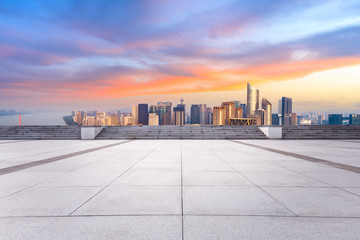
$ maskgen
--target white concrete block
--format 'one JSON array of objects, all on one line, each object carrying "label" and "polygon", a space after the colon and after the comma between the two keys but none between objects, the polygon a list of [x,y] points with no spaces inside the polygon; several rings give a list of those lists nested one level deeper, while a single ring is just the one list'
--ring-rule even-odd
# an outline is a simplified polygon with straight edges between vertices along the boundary
[{"label": "white concrete block", "polygon": [[282,127],[259,127],[260,130],[270,139],[281,139],[282,137]]},{"label": "white concrete block", "polygon": [[101,127],[81,127],[81,139],[84,140],[91,140],[95,139],[95,137],[105,128]]}]

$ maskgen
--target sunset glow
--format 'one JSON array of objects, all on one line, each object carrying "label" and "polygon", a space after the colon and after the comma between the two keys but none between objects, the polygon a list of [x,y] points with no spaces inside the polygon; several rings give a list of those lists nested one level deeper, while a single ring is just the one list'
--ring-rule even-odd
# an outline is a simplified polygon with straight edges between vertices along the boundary
[{"label": "sunset glow", "polygon": [[[116,1],[85,0],[47,1],[6,0],[0,2],[0,100],[3,106],[29,108],[36,107],[66,109],[74,106],[82,108],[101,107],[105,108],[128,107],[145,99],[151,102],[179,99],[180,95],[188,102],[216,104],[215,100],[245,100],[243,93],[248,81],[263,93],[267,93],[270,101],[275,101],[286,94],[277,84],[286,84],[289,94],[294,94],[294,107],[302,111],[301,102],[320,100],[313,110],[351,110],[360,108],[360,96],[355,92],[360,92],[360,32],[359,1],[240,1],[236,0],[214,1],[178,1],[172,0]],[[309,88],[323,86],[322,74],[326,75],[329,84],[316,91],[307,91],[299,87],[302,81]],[[343,92],[343,83],[348,90],[347,98]],[[328,106],[335,99],[342,99],[335,104]],[[336,73],[336,71],[347,72],[344,76]],[[326,74],[327,71],[335,71],[333,74]]]}]

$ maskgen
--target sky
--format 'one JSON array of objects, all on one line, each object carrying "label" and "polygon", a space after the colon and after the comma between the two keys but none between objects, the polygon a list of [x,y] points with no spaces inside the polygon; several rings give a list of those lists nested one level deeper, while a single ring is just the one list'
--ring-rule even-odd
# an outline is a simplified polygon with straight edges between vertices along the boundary
[{"label": "sky", "polygon": [[314,111],[347,112],[360,112],[360,1],[320,0],[197,0],[105,0],[0,0],[0,108],[68,110],[77,109],[91,110],[129,109],[139,102],[152,104],[162,101],[172,101],[175,105],[182,97],[188,105],[206,103],[211,106],[220,105],[222,101],[238,100],[246,103],[246,82],[250,83],[260,90],[260,98],[268,98],[272,103],[276,112],[278,99],[284,96],[293,98],[293,110],[299,112]]}]

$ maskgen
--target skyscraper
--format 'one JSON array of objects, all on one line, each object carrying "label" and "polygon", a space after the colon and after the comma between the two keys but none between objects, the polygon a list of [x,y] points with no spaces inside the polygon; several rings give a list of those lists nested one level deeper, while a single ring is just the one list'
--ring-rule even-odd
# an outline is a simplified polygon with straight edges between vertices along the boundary
[{"label": "skyscraper", "polygon": [[208,123],[207,112],[207,105],[205,104],[199,104],[200,112],[200,124],[205,125],[209,124]]},{"label": "skyscraper", "polygon": [[138,124],[147,125],[148,125],[148,120],[149,116],[148,109],[148,104],[138,104]]},{"label": "skyscraper", "polygon": [[259,110],[255,110],[253,117],[255,119],[256,123],[256,125],[264,125],[264,119],[265,111],[262,109],[257,109]]},{"label": "skyscraper", "polygon": [[239,107],[236,107],[235,110],[235,118],[243,118],[243,108]]},{"label": "skyscraper", "polygon": [[279,118],[279,114],[272,114],[272,125],[280,125]]},{"label": "skyscraper", "polygon": [[342,125],[342,119],[343,121],[342,114],[329,114],[328,117],[329,125]]},{"label": "skyscraper", "polygon": [[156,105],[151,105],[149,109],[149,113],[157,113],[157,109]]},{"label": "skyscraper", "polygon": [[254,114],[255,110],[259,109],[259,90],[258,90],[250,85],[251,84],[247,83],[247,114]]},{"label": "skyscraper", "polygon": [[132,106],[132,116],[134,116],[134,122],[136,126],[138,123],[138,106]]},{"label": "skyscraper", "polygon": [[225,110],[226,112],[225,107],[220,106],[222,107],[214,107],[213,110],[213,125],[225,125],[225,117],[226,115]]},{"label": "skyscraper", "polygon": [[291,125],[292,104],[292,99],[287,97],[282,97],[281,101],[280,99],[279,102],[279,107],[280,121],[280,125]]},{"label": "skyscraper", "polygon": [[211,107],[207,107],[207,124],[212,125],[213,123],[213,116],[212,109]]},{"label": "skyscraper", "polygon": [[236,111],[235,103],[233,102],[223,102],[221,106],[225,108],[225,123],[223,124],[228,125],[230,125],[230,120],[231,118],[235,118],[235,109]]},{"label": "skyscraper", "polygon": [[183,107],[175,107],[173,108],[174,116],[174,125],[178,125],[183,126],[185,123],[185,112]]},{"label": "skyscraper", "polygon": [[199,105],[195,104],[194,103],[191,107],[191,119],[190,123],[193,124],[200,124],[200,110]]},{"label": "skyscraper", "polygon": [[171,111],[172,103],[170,102],[158,102],[157,107],[157,113],[159,117],[159,125],[171,125]]},{"label": "skyscraper", "polygon": [[124,125],[133,125],[135,124],[135,120],[134,116],[133,116],[129,114],[130,115],[124,116]]},{"label": "skyscraper", "polygon": [[174,114],[174,125],[185,125],[185,109],[186,105],[182,102],[184,102],[184,99],[180,98],[181,103],[177,105],[178,106],[173,108]]},{"label": "skyscraper", "polygon": [[349,124],[352,125],[360,125],[360,114],[349,114]]},{"label": "skyscraper", "polygon": [[240,101],[230,101],[234,103],[236,108],[240,107],[241,103]]},{"label": "skyscraper", "polygon": [[163,118],[163,114],[167,113],[166,112],[166,107],[164,102],[158,102],[157,107],[157,113],[159,116],[159,125],[164,125],[162,119]]},{"label": "skyscraper", "polygon": [[265,98],[263,98],[262,101],[262,108],[264,111],[264,125],[272,125],[272,104]]},{"label": "skyscraper", "polygon": [[149,125],[159,125],[159,116],[155,113],[149,113]]},{"label": "skyscraper", "polygon": [[247,108],[246,104],[240,104],[240,108],[244,109],[243,110],[243,118],[246,118],[247,116]]},{"label": "skyscraper", "polygon": [[163,121],[163,125],[171,125],[172,123],[172,103],[170,102],[165,102],[166,113],[162,119]]},{"label": "skyscraper", "polygon": [[325,115],[324,114],[320,114],[318,117],[318,124],[322,125],[323,123],[324,125],[325,119]]}]

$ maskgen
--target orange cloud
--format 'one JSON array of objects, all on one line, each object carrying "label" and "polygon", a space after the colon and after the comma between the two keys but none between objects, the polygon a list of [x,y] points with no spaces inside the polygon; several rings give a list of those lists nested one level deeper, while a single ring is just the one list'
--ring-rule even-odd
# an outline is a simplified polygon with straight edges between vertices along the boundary
[{"label": "orange cloud", "polygon": [[312,73],[352,65],[360,64],[360,58],[338,58],[336,59],[329,59],[295,62],[280,64],[272,64],[242,69],[237,69],[215,70],[206,66],[198,65],[191,66],[187,65],[184,67],[187,72],[191,73],[190,76],[169,76],[156,72],[150,72],[140,73],[140,76],[147,75],[150,79],[144,82],[138,82],[136,77],[111,77],[103,82],[104,86],[94,86],[91,84],[84,84],[68,85],[68,87],[75,90],[67,93],[67,95],[80,97],[82,99],[98,99],[117,98],[135,96],[200,92],[233,90],[245,87],[245,83],[248,81],[255,83],[270,81],[280,81],[303,77]]}]

